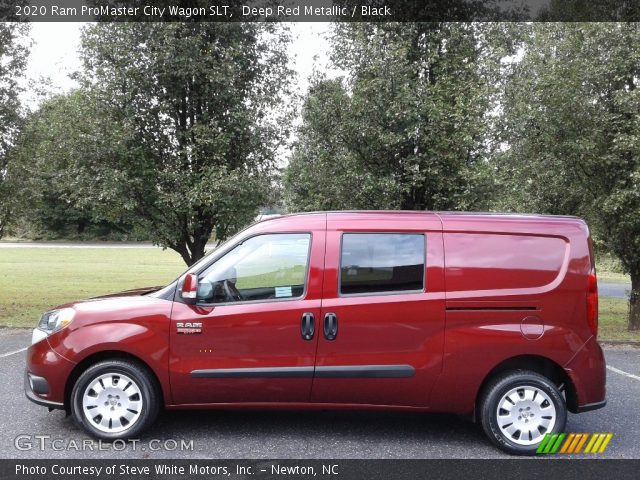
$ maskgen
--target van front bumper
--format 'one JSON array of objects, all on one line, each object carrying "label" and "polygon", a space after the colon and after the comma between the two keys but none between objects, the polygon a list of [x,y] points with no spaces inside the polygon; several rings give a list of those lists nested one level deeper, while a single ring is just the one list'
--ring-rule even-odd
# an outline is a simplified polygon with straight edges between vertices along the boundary
[{"label": "van front bumper", "polygon": [[[46,395],[48,392],[48,383],[45,378],[34,375],[25,370],[24,383],[25,396],[31,401],[39,405],[47,407],[50,409],[64,409],[64,403],[47,400],[38,396],[39,395]],[[45,384],[47,388],[45,389]]]},{"label": "van front bumper", "polygon": [[53,409],[63,409],[65,400],[65,388],[67,380],[73,369],[76,365],[55,352],[50,346],[46,338],[30,346],[27,352],[27,364],[24,379],[24,388],[26,397],[34,403]]}]

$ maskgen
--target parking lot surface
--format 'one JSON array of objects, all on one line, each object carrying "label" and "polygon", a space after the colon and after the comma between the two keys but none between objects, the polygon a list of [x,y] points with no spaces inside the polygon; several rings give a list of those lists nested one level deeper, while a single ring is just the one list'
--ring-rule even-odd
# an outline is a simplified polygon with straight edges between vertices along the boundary
[{"label": "parking lot surface", "polygon": [[[0,329],[0,403],[2,410],[0,425],[0,458],[213,458],[217,459],[270,458],[495,458],[507,456],[489,444],[480,427],[453,415],[376,412],[332,411],[174,411],[161,414],[157,422],[138,442],[130,443],[99,444],[90,439],[72,418],[59,411],[50,412],[26,399],[23,392],[23,377],[25,365],[25,349],[30,342],[30,331],[16,329]],[[640,403],[640,348],[629,346],[604,346],[609,369],[607,379],[608,405],[603,409],[578,415],[569,414],[566,432],[613,432],[613,438],[605,453],[598,457],[621,458],[640,458],[640,431],[637,414]]]}]

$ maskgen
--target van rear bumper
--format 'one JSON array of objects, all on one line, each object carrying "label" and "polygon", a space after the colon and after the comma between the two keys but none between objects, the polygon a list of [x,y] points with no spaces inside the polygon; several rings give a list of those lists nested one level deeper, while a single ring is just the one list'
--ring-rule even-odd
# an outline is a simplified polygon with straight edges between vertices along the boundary
[{"label": "van rear bumper", "polygon": [[603,352],[595,337],[591,337],[582,347],[564,368],[574,387],[574,391],[567,398],[568,408],[573,413],[580,413],[602,408],[606,405],[606,365]]},{"label": "van rear bumper", "polygon": [[594,403],[577,406],[576,411],[576,413],[581,413],[595,410],[603,408],[606,406],[607,402],[606,400],[602,400],[604,401]]}]

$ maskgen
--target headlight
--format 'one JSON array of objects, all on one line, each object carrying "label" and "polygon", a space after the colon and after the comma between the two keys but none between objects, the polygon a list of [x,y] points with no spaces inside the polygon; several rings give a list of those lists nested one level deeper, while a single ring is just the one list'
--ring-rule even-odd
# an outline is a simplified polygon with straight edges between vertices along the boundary
[{"label": "headlight", "polygon": [[53,310],[45,313],[41,318],[37,326],[32,335],[32,344],[33,344],[43,339],[71,323],[75,315],[75,310],[71,308],[64,308],[57,310]]}]

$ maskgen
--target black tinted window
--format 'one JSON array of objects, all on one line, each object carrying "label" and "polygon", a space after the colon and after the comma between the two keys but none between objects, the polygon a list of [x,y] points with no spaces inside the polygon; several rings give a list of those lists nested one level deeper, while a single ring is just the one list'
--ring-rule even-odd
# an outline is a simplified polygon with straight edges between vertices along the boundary
[{"label": "black tinted window", "polygon": [[421,290],[424,286],[424,254],[425,249],[424,236],[420,234],[384,234],[344,234],[342,241],[340,282],[340,293],[347,294]]}]

